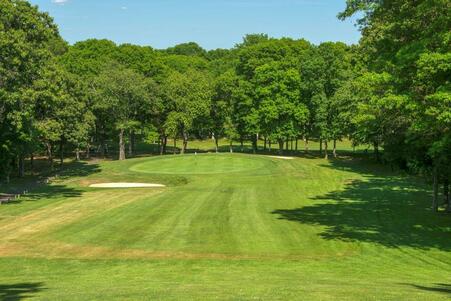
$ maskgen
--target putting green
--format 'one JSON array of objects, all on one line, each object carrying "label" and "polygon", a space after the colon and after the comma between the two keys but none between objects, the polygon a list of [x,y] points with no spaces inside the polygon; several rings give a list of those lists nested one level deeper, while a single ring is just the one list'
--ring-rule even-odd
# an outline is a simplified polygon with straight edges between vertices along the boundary
[{"label": "putting green", "polygon": [[264,167],[266,159],[256,157],[224,154],[203,154],[201,155],[187,155],[169,156],[152,159],[132,166],[129,170],[148,173],[171,174],[214,174],[221,173],[242,172],[248,170],[254,170]]}]

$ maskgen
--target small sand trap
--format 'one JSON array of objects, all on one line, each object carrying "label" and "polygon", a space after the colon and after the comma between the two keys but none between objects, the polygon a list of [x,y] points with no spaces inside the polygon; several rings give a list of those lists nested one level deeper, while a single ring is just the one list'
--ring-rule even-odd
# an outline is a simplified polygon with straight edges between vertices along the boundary
[{"label": "small sand trap", "polygon": [[145,183],[100,183],[98,184],[92,184],[88,187],[97,188],[153,188],[164,187],[166,186],[161,184]]},{"label": "small sand trap", "polygon": [[294,158],[295,157],[280,156],[269,156],[267,157],[274,158],[288,160],[293,160]]}]

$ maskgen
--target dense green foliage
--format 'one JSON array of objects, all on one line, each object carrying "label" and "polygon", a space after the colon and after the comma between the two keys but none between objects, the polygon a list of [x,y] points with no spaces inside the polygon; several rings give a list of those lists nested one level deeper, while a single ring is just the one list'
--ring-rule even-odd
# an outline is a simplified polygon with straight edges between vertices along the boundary
[{"label": "dense green foliage", "polygon": [[357,107],[356,114],[360,139],[371,141],[376,147],[384,146],[384,158],[390,162],[427,174],[432,174],[434,185],[434,195],[433,206],[436,211],[439,205],[438,194],[438,183],[444,183],[445,201],[448,210],[451,210],[448,192],[448,188],[451,175],[451,83],[451,51],[450,37],[451,17],[451,2],[444,0],[433,0],[413,1],[347,0],[347,8],[339,17],[345,18],[359,12],[364,15],[359,22],[363,35],[360,44],[361,59],[364,63],[363,74],[357,78],[352,89],[364,94],[356,98]]},{"label": "dense green foliage", "polygon": [[245,35],[243,42],[230,49],[205,50],[195,43],[185,43],[163,50],[127,44],[119,45],[107,40],[87,40],[68,46],[61,38],[51,18],[23,0],[0,0],[0,177],[8,182],[12,173],[23,176],[25,158],[46,154],[52,167],[54,154],[58,150],[62,162],[65,155],[89,157],[94,150],[99,156],[112,155],[111,144],[118,145],[118,158],[133,156],[135,145],[141,141],[158,144],[162,155],[167,151],[168,138],[174,141],[173,151],[177,152],[177,139],[182,139],[181,154],[187,150],[189,139],[229,139],[231,147],[234,141],[251,141],[255,153],[260,140],[264,141],[264,150],[276,143],[281,153],[292,143],[302,139],[308,153],[310,140],[319,138],[322,154],[328,159],[331,144],[336,158],[336,141],[349,138],[355,145],[368,145],[374,148],[377,161],[424,175],[434,183],[434,209],[439,210],[439,185],[444,187],[445,207],[451,211],[448,189],[451,172],[451,154],[450,39],[450,2],[444,0],[412,1],[348,0],[346,10],[338,17],[345,18],[358,13],[361,18],[358,22],[363,34],[360,45],[326,42],[316,46],[304,40],[275,39],[263,34]]}]

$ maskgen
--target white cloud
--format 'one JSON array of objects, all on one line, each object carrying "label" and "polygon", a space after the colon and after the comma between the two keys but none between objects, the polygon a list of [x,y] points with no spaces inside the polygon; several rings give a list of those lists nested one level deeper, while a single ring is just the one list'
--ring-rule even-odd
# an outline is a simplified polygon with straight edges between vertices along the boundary
[{"label": "white cloud", "polygon": [[129,9],[125,6],[122,6],[121,9],[122,10],[126,10]]},{"label": "white cloud", "polygon": [[63,5],[69,1],[67,0],[52,0],[52,4],[53,3],[60,5]]}]

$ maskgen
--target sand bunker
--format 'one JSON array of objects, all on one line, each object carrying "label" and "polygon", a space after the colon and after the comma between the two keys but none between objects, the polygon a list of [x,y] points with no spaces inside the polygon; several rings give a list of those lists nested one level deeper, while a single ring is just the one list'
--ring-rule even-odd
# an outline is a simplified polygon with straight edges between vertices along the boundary
[{"label": "sand bunker", "polygon": [[291,160],[295,158],[294,157],[280,156],[269,156],[267,157],[274,158],[287,160]]},{"label": "sand bunker", "polygon": [[97,184],[92,184],[88,187],[97,188],[153,188],[164,187],[166,186],[161,184],[145,183],[99,183]]}]

